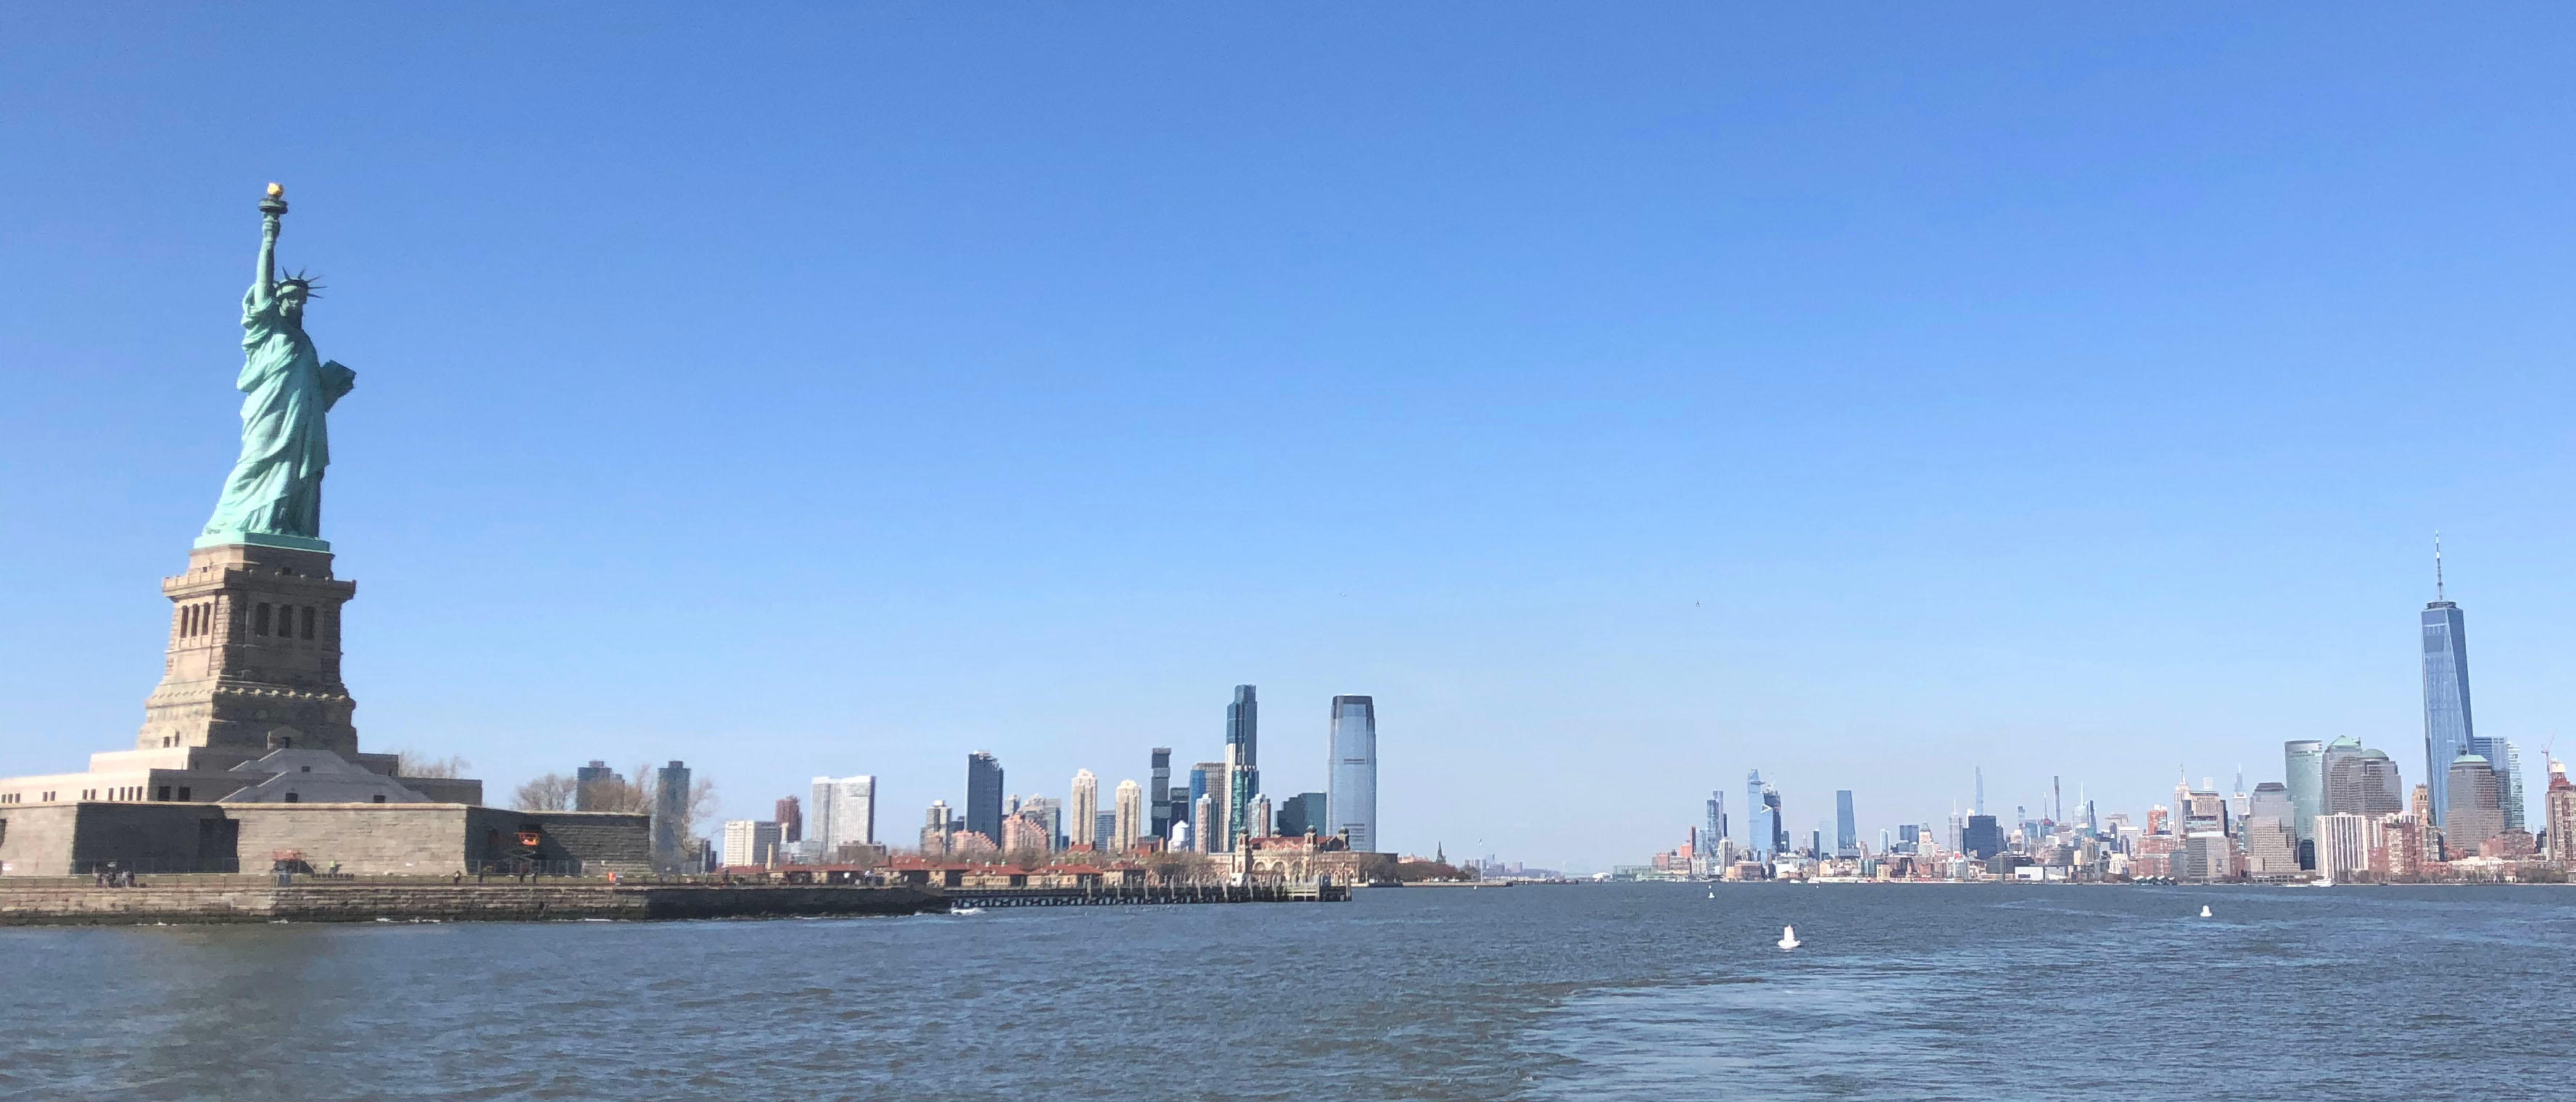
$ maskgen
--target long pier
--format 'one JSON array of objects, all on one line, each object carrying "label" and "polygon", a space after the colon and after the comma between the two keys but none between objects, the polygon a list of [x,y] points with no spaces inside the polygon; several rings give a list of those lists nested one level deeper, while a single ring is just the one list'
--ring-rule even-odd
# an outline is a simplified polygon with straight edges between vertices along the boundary
[{"label": "long pier", "polygon": [[285,887],[253,877],[147,877],[147,887],[106,887],[64,883],[0,884],[0,926],[282,922],[647,920],[898,915],[947,910],[951,904],[934,891],[901,887],[554,882],[473,884],[301,881]]},{"label": "long pier", "polygon": [[1195,885],[1070,888],[944,888],[951,909],[1007,907],[1105,906],[1286,902],[1347,902],[1352,898],[1349,886],[1336,884],[1303,884],[1295,885]]}]

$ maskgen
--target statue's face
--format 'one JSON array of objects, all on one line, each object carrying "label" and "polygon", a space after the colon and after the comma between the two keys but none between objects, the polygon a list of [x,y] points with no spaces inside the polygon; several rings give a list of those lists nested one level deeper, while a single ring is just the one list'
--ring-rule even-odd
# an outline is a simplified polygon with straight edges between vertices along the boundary
[{"label": "statue's face", "polygon": [[282,314],[290,318],[299,318],[306,303],[306,291],[296,284],[287,284],[280,289],[278,296],[278,306]]}]

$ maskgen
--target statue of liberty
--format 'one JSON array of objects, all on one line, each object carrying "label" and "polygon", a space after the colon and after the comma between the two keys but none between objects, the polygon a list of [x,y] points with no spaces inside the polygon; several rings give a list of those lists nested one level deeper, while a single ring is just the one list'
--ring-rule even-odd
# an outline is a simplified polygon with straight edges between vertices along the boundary
[{"label": "statue of liberty", "polygon": [[262,202],[263,234],[255,277],[242,303],[245,361],[236,385],[245,393],[241,452],[220,500],[197,545],[248,542],[327,551],[319,536],[322,479],[329,460],[325,412],[353,388],[356,373],[334,361],[321,361],[303,327],[304,311],[316,288],[306,275],[282,276],[275,266],[275,248],[286,207],[281,186],[271,183]]}]

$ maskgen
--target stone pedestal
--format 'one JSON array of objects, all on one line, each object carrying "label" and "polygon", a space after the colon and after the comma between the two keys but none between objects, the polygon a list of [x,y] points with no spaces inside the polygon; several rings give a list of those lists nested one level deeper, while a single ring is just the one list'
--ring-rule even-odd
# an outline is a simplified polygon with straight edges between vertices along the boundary
[{"label": "stone pedestal", "polygon": [[164,677],[149,699],[136,749],[199,748],[257,756],[280,747],[321,749],[355,759],[354,704],[341,678],[341,607],[354,595],[355,583],[333,578],[329,552],[241,543],[224,543],[194,548],[185,574],[164,579],[161,587],[174,604]]}]

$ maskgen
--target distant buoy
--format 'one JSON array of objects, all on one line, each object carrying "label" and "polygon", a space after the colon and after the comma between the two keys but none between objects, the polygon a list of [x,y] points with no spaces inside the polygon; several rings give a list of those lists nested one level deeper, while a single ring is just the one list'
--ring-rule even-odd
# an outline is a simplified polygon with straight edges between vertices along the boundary
[{"label": "distant buoy", "polygon": [[1708,899],[1714,899],[1715,895],[1712,889],[1708,894]]},{"label": "distant buoy", "polygon": [[1802,944],[1795,936],[1794,927],[1784,925],[1782,935],[1776,946],[1783,950],[1789,950],[1797,948]]},{"label": "distant buoy", "polygon": [[2199,916],[2204,918],[2213,917],[2211,909],[2205,904],[2201,909]]}]

